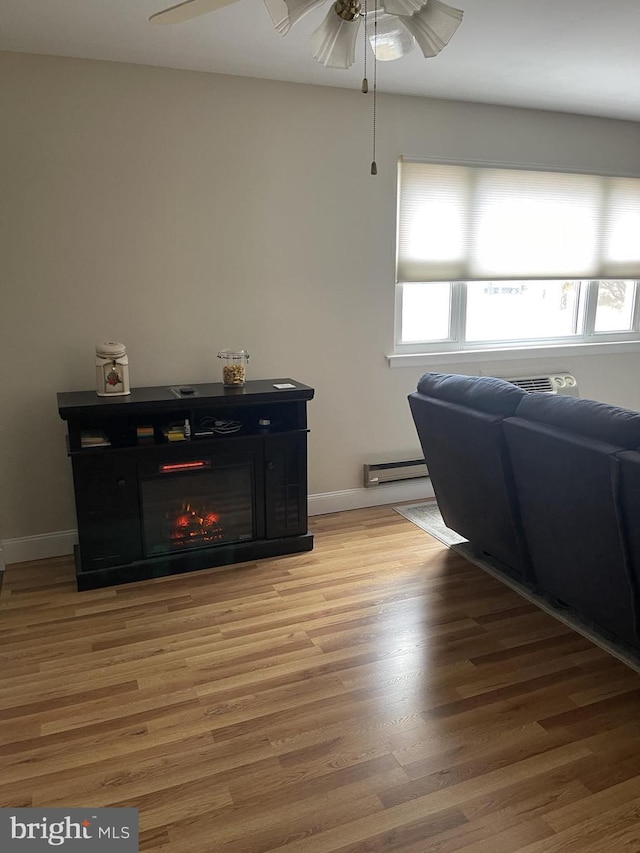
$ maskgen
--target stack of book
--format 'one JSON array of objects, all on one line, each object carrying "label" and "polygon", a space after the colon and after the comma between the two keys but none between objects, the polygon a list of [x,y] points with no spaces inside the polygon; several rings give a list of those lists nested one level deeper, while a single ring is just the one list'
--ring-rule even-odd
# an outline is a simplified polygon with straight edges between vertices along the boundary
[{"label": "stack of book", "polygon": [[167,441],[171,442],[184,441],[188,439],[188,437],[186,430],[186,421],[185,424],[174,424],[168,425],[162,428],[163,434]]},{"label": "stack of book", "polygon": [[106,435],[102,430],[82,430],[80,438],[82,448],[107,447],[112,444]]},{"label": "stack of book", "polygon": [[136,427],[136,436],[138,444],[154,444],[154,429],[152,425],[141,425]]}]

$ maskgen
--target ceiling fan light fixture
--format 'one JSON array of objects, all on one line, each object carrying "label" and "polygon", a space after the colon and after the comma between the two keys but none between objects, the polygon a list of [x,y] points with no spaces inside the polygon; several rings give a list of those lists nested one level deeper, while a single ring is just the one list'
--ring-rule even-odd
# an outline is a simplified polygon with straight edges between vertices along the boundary
[{"label": "ceiling fan light fixture", "polygon": [[411,15],[421,10],[424,6],[428,4],[429,0],[380,0],[380,4],[382,8],[387,14],[396,15]]},{"label": "ceiling fan light fixture", "polygon": [[360,0],[337,0],[333,6],[334,10],[339,17],[348,22],[354,21],[361,15],[361,7]]},{"label": "ceiling fan light fixture", "polygon": [[[370,42],[377,59],[388,60],[399,58],[407,54],[414,46],[413,38],[419,43],[425,58],[437,55],[450,40],[462,20],[463,12],[439,0],[371,0],[373,8],[369,13],[367,0],[334,0],[324,22],[312,36],[314,55],[325,67],[349,68],[355,58],[355,43],[360,22],[364,18],[361,6],[363,2],[367,17],[376,19],[374,28],[378,31],[378,39],[369,37],[365,23],[365,40]],[[263,0],[277,31],[284,35],[302,18],[326,2],[326,0]],[[172,24],[181,23],[236,2],[238,0],[185,0],[149,16],[153,24]]]},{"label": "ceiling fan light fixture", "polygon": [[354,63],[356,43],[361,21],[359,10],[355,17],[343,17],[353,13],[344,7],[356,5],[348,0],[337,0],[331,7],[324,21],[311,36],[311,45],[314,58],[326,67],[334,68],[347,69]]},{"label": "ceiling fan light fixture", "polygon": [[275,29],[283,35],[290,29],[290,23],[289,10],[285,0],[263,0],[271,18]]},{"label": "ceiling fan light fixture", "polygon": [[[369,42],[376,58],[379,61],[389,61],[401,58],[409,53],[415,46],[416,42],[414,37],[407,29],[398,16],[384,13],[379,11],[377,15],[377,28],[375,33],[369,33]],[[373,12],[367,12],[367,20],[373,19]]]},{"label": "ceiling fan light fixture", "polygon": [[412,34],[420,46],[426,58],[435,56],[446,46],[456,31],[462,20],[463,12],[438,0],[428,0],[425,6],[419,11],[409,16],[401,16],[403,23]]},{"label": "ceiling fan light fixture", "polygon": [[265,5],[272,19],[275,28],[281,35],[286,35],[293,26],[307,14],[316,8],[324,4],[327,0],[264,0]]}]

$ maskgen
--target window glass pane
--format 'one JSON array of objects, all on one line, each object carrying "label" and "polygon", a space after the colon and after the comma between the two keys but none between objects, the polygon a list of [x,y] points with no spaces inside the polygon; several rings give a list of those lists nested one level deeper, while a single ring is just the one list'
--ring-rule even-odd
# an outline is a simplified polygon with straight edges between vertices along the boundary
[{"label": "window glass pane", "polygon": [[599,281],[595,323],[595,332],[628,331],[632,329],[633,317],[633,309],[635,300],[636,282],[616,280]]},{"label": "window glass pane", "polygon": [[432,341],[445,340],[449,339],[451,294],[451,285],[447,282],[435,283],[414,283],[402,285],[402,301],[401,342],[406,343],[421,341]]},{"label": "window glass pane", "polygon": [[467,282],[467,306],[466,341],[510,341],[573,336],[578,333],[580,282],[570,281],[488,281],[488,282]]}]

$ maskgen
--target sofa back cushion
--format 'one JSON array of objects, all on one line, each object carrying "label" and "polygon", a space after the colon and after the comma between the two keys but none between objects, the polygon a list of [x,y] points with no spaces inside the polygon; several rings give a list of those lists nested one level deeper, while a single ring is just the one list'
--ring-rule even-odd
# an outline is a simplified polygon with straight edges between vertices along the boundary
[{"label": "sofa back cushion", "polygon": [[633,449],[640,447],[640,413],[587,399],[539,393],[526,394],[520,401],[515,414],[520,418],[555,427],[603,442],[607,442],[620,448]]},{"label": "sofa back cushion", "polygon": [[417,391],[422,394],[489,414],[506,416],[514,414],[521,400],[526,396],[526,392],[514,385],[502,379],[491,377],[479,377],[451,374],[425,373],[418,382]]}]

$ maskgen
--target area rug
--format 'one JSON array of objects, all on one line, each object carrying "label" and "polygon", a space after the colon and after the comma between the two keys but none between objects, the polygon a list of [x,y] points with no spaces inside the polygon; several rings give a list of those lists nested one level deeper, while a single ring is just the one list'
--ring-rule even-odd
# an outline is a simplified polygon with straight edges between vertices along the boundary
[{"label": "area rug", "polygon": [[450,547],[468,541],[446,526],[443,520],[437,502],[431,501],[394,507],[395,511],[444,544]]},{"label": "area rug", "polygon": [[502,565],[445,525],[436,502],[434,500],[415,504],[394,507],[395,511],[493,577],[511,588],[522,597],[559,620],[635,670],[640,673],[640,656],[635,650],[604,634],[599,628],[578,615],[569,608],[561,607],[535,592],[509,575]]}]

